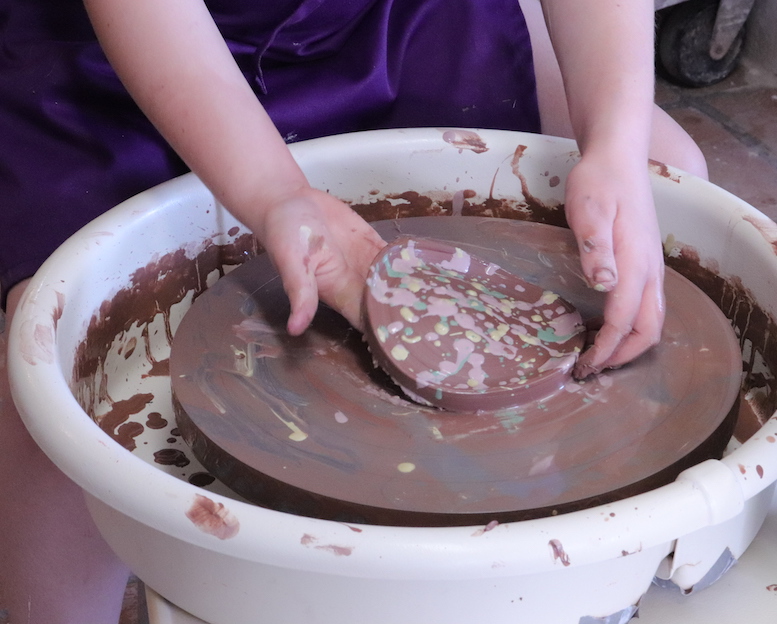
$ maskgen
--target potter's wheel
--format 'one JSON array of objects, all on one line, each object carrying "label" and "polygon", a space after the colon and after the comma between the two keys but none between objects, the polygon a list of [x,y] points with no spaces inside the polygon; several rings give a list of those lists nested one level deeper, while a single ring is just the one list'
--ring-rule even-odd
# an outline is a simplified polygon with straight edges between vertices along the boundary
[{"label": "potter's wheel", "polygon": [[[662,344],[632,364],[581,383],[571,381],[552,397],[497,411],[451,413],[417,405],[405,399],[382,372],[376,371],[360,335],[331,310],[321,307],[310,331],[300,338],[285,334],[288,306],[280,280],[266,256],[260,256],[225,276],[198,299],[182,321],[172,346],[171,376],[179,428],[201,463],[224,483],[252,502],[282,511],[342,521],[400,525],[478,525],[552,515],[626,497],[665,484],[690,465],[721,454],[733,430],[741,364],[739,348],[726,318],[694,285],[670,270],[666,278],[667,315]],[[445,240],[565,297],[587,319],[601,314],[603,296],[586,287],[579,273],[576,246],[569,230],[530,223],[495,219],[428,217],[376,224],[385,239],[406,233]]]}]

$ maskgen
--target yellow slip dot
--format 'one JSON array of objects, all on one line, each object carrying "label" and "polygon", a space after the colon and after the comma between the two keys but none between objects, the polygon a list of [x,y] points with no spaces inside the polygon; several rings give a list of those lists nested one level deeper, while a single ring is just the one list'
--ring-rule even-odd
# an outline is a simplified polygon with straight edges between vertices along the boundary
[{"label": "yellow slip dot", "polygon": [[405,347],[401,345],[397,345],[391,349],[391,353],[392,357],[396,360],[400,361],[404,361],[408,357],[409,353]]},{"label": "yellow slip dot", "polygon": [[387,328],[383,326],[379,326],[377,329],[377,336],[381,343],[385,343],[388,337],[388,333]]},{"label": "yellow slip dot", "polygon": [[556,301],[559,297],[559,295],[550,291],[544,291],[541,298],[542,302],[546,305],[550,304]]},{"label": "yellow slip dot", "polygon": [[407,343],[412,344],[414,344],[418,342],[422,339],[421,336],[415,335],[417,336],[402,336],[402,340]]},{"label": "yellow slip dot", "polygon": [[534,337],[524,334],[519,334],[519,338],[524,342],[531,345],[538,345],[540,344],[540,340],[538,338]]},{"label": "yellow slip dot", "polygon": [[449,330],[449,329],[448,325],[439,322],[434,326],[434,331],[439,335],[443,336],[448,334]]},{"label": "yellow slip dot", "polygon": [[401,462],[397,467],[398,470],[403,473],[409,473],[413,471],[416,467],[413,463],[409,462]]},{"label": "yellow slip dot", "polygon": [[507,324],[501,324],[495,329],[491,330],[490,335],[493,340],[498,341],[502,339],[510,328]]},{"label": "yellow slip dot", "polygon": [[531,317],[531,320],[537,322],[541,322],[543,319],[542,315],[536,314]]},{"label": "yellow slip dot", "polygon": [[466,384],[470,387],[475,387],[479,385],[479,383],[478,381],[473,379],[469,379]]},{"label": "yellow slip dot", "polygon": [[417,278],[409,278],[405,284],[408,290],[414,293],[419,291],[423,287],[424,283],[423,281]]},{"label": "yellow slip dot", "polygon": [[467,290],[466,293],[467,294],[470,296],[476,297],[478,294],[478,292],[474,290]]},{"label": "yellow slip dot", "polygon": [[409,308],[405,306],[400,309],[400,313],[403,318],[407,321],[413,323],[418,321],[418,318],[413,311]]},{"label": "yellow slip dot", "polygon": [[471,330],[466,330],[465,335],[470,341],[475,342],[475,343],[480,341],[481,337],[477,334]]}]

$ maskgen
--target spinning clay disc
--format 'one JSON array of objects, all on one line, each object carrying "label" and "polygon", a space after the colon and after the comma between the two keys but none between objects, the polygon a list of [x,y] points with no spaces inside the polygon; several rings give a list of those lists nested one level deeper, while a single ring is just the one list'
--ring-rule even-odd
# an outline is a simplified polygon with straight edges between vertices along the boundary
[{"label": "spinning clay disc", "polygon": [[389,245],[374,261],[368,278],[365,299],[365,335],[376,360],[408,395],[422,402],[454,411],[496,410],[539,399],[561,389],[570,378],[571,371],[584,344],[584,327],[579,312],[557,294],[525,281],[501,268],[461,249],[435,240],[402,237]]},{"label": "spinning clay disc", "polygon": [[[387,242],[402,237],[386,251],[375,272],[386,285],[372,283],[370,289],[389,301],[405,297],[405,305],[387,306],[402,319],[380,321],[374,309],[368,316],[386,342],[370,338],[376,357],[382,347],[387,368],[394,347],[465,338],[473,344],[458,347],[470,355],[462,369],[468,389],[464,409],[456,409],[458,380],[451,373],[425,400],[448,399],[444,409],[412,402],[375,363],[363,337],[336,313],[322,304],[308,331],[294,338],[285,331],[289,308],[281,281],[265,253],[227,274],[198,297],[180,323],[173,340],[170,367],[177,426],[204,468],[248,501],[280,511],[345,522],[408,526],[480,525],[528,519],[572,511],[634,495],[672,481],[685,468],[723,452],[733,429],[742,363],[738,343],[725,316],[694,284],[668,269],[665,284],[667,311],[661,344],[628,365],[578,382],[569,377],[565,359],[579,347],[578,316],[584,321],[602,315],[604,295],[589,288],[581,274],[576,242],[568,229],[532,223],[480,217],[420,217],[373,224]],[[489,392],[524,387],[531,396],[487,405]],[[453,354],[435,353],[427,369],[449,371],[440,361],[455,362],[456,342],[449,342]],[[415,277],[445,284],[442,294],[412,286]],[[430,267],[428,275],[400,269],[413,256]],[[401,378],[396,369],[392,372],[410,392],[421,394],[416,377]],[[433,328],[446,319],[449,333]],[[396,278],[408,286],[397,291]]]}]

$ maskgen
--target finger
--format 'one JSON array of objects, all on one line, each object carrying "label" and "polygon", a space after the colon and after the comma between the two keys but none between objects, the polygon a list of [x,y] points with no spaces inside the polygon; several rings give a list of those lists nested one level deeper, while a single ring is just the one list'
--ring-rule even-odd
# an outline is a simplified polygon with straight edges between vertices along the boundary
[{"label": "finger", "polygon": [[660,340],[665,314],[665,305],[662,279],[658,279],[647,284],[644,293],[641,306],[631,332],[623,340],[610,357],[603,365],[608,368],[621,366],[635,359],[657,344]]},{"label": "finger", "polygon": [[641,306],[643,289],[633,280],[623,281],[607,296],[604,313],[604,323],[597,334],[593,345],[579,357],[573,373],[576,379],[582,379],[592,374],[600,372],[616,350],[631,332]]},{"label": "finger", "polygon": [[318,305],[318,288],[315,275],[316,267],[315,256],[325,244],[322,237],[313,235],[311,228],[303,225],[299,227],[296,240],[291,238],[277,250],[273,248],[268,250],[279,273],[291,306],[291,312],[287,322],[287,331],[292,335],[299,335],[305,331],[315,315]]},{"label": "finger", "polygon": [[606,322],[597,334],[593,345],[580,356],[573,371],[573,377],[579,381],[593,374],[597,374],[604,369],[610,357],[630,333],[631,329],[611,322]]},{"label": "finger", "polygon": [[[364,331],[364,318],[363,313],[366,282],[370,267],[375,258],[386,245],[385,241],[381,238],[371,229],[360,239],[358,253],[351,253],[343,257],[341,263],[334,262],[318,268],[319,294],[323,300],[341,314],[359,331]],[[321,284],[328,284],[327,288],[322,288]],[[348,257],[352,258],[350,262],[346,261]]]},{"label": "finger", "polygon": [[613,231],[613,218],[607,211],[601,210],[598,204],[589,198],[575,203],[574,207],[570,211],[570,225],[576,237],[583,272],[590,287],[602,292],[609,292],[614,289],[618,281],[618,273],[614,254]]},{"label": "finger", "polygon": [[312,321],[318,308],[318,292],[316,282],[307,275],[300,276],[296,271],[282,271],[281,276],[291,307],[291,311],[287,323],[287,331],[294,336],[302,334],[308,327]]},{"label": "finger", "polygon": [[[290,261],[289,266],[297,265],[296,270],[283,273],[282,278],[292,306],[292,311],[287,325],[288,331],[294,335],[301,333],[308,327],[316,311],[319,298],[342,315],[359,331],[363,331],[362,306],[367,273],[372,260],[386,243],[378,236],[365,236],[358,253],[353,253],[354,249],[349,249],[349,254],[344,255],[342,249],[330,249],[323,238],[312,236],[303,242],[302,266],[304,273],[299,270],[299,262]],[[350,264],[346,256],[355,256]]]},{"label": "finger", "polygon": [[580,357],[574,371],[575,378],[581,379],[607,368],[618,367],[638,357],[659,342],[665,314],[663,287],[663,270],[659,270],[659,277],[647,282],[642,292],[628,293],[626,288],[620,287],[610,294],[605,309],[605,322],[595,338],[594,345]]},{"label": "finger", "polygon": [[343,283],[343,287],[337,290],[332,299],[330,300],[329,296],[321,298],[328,304],[346,318],[350,324],[360,332],[364,332],[363,307],[363,301],[365,285],[365,280],[357,273],[350,271]]}]

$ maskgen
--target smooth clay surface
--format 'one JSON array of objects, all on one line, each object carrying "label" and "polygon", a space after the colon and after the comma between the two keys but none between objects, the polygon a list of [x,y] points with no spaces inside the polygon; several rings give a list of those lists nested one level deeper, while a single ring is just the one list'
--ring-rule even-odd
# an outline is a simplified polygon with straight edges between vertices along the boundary
[{"label": "smooth clay surface", "polygon": [[[414,526],[479,525],[546,516],[623,498],[672,481],[679,471],[706,458],[720,455],[731,435],[740,380],[741,352],[727,319],[701,291],[674,271],[666,272],[667,317],[660,345],[628,366],[579,382],[568,378],[558,392],[508,408],[453,412],[413,403],[374,364],[362,336],[323,305],[308,333],[296,338],[285,333],[288,305],[279,277],[263,254],[226,275],[199,297],[183,319],[173,341],[170,368],[178,427],[195,455],[209,472],[251,502],[296,514],[352,522]],[[526,222],[474,217],[418,217],[375,224],[386,241],[402,236],[436,238],[555,294],[574,305],[584,321],[602,314],[603,296],[587,287],[581,275],[574,238],[565,228]]]}]

